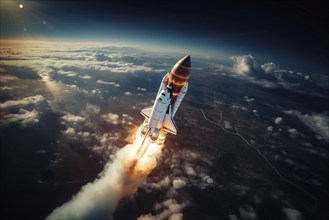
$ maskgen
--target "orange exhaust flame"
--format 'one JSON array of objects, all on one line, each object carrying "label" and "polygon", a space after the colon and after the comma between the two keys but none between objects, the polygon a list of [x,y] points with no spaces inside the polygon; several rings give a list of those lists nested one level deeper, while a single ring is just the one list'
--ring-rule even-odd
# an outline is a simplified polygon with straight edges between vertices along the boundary
[{"label": "orange exhaust flame", "polygon": [[[137,178],[137,179],[141,178],[142,179],[146,177],[156,165],[157,161],[156,162],[157,157],[161,152],[163,145],[159,145],[155,143],[150,143],[148,139],[145,141],[144,146],[141,145],[143,141],[143,138],[140,133],[141,129],[138,129],[136,133],[134,143],[129,155],[132,157],[128,158],[127,159],[127,169],[129,174],[133,177]],[[146,150],[144,154],[139,158],[136,155],[138,151],[143,146]]]}]

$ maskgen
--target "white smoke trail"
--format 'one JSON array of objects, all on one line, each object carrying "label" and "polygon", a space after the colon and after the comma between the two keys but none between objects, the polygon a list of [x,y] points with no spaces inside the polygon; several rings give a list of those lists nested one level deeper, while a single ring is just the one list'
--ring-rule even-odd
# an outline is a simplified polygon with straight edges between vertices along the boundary
[{"label": "white smoke trail", "polygon": [[141,144],[142,140],[138,130],[134,144],[129,144],[116,153],[116,158],[112,163],[108,163],[98,179],[82,187],[81,191],[69,201],[56,209],[46,218],[47,220],[56,219],[112,219],[112,215],[120,199],[136,191],[138,187],[156,165],[156,158],[161,153],[162,145],[148,144],[148,148],[144,156],[137,160],[136,153]]}]

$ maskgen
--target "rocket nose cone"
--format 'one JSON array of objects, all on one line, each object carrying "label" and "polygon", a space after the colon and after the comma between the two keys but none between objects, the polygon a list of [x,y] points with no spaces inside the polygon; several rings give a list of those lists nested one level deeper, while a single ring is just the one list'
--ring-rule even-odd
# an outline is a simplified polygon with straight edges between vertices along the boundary
[{"label": "rocket nose cone", "polygon": [[182,65],[182,66],[190,68],[191,66],[191,60],[190,55],[188,55],[184,57],[179,61],[180,65]]},{"label": "rocket nose cone", "polygon": [[[169,74],[169,82],[173,82],[174,85],[181,86],[185,85],[189,78],[191,70],[191,59],[189,55],[187,56],[186,56],[181,59],[174,65]],[[179,88],[181,87],[176,87]]]}]

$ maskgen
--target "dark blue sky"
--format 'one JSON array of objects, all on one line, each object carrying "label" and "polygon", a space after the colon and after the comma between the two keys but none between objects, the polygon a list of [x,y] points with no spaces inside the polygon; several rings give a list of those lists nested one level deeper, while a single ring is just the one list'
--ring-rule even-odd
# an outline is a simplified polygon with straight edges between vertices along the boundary
[{"label": "dark blue sky", "polygon": [[[84,41],[121,41],[141,43],[166,47],[177,47],[216,51],[228,54],[245,54],[249,53],[269,61],[274,61],[292,67],[313,70],[315,66],[323,73],[328,72],[328,7],[323,3],[311,1],[306,3],[293,1],[287,2],[252,1],[223,1],[219,2],[211,1],[182,1],[170,3],[166,1],[63,1],[59,0],[47,1],[16,1],[1,1],[1,38],[40,38],[52,40],[58,39]],[[22,10],[17,6],[21,3],[25,6]]]}]

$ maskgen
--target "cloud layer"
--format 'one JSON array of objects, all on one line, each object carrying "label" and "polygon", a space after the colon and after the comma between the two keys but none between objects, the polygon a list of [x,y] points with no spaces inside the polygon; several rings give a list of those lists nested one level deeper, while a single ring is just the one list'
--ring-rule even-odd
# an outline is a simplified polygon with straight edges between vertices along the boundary
[{"label": "cloud layer", "polygon": [[317,134],[318,134],[320,139],[323,139],[329,142],[329,116],[328,112],[320,113],[302,114],[301,112],[294,110],[286,110],[285,113],[292,115],[296,117],[313,131]]},{"label": "cloud layer", "polygon": [[304,91],[300,87],[310,87],[311,84],[315,85],[314,81],[310,75],[280,68],[281,67],[272,62],[267,62],[260,65],[256,58],[251,55],[243,55],[241,56],[233,56],[232,58],[234,62],[232,70],[232,73],[252,83],[256,84],[265,88],[273,88],[280,87],[300,92]]},{"label": "cloud layer", "polygon": [[[0,55],[6,59],[0,60],[2,91],[5,95],[0,104],[1,115],[0,124],[5,125],[18,124],[23,131],[34,125],[48,124],[44,117],[50,111],[59,114],[58,140],[53,141],[52,146],[55,150],[49,166],[53,169],[72,162],[64,162],[73,158],[83,161],[88,157],[91,165],[106,166],[105,171],[94,181],[88,184],[70,201],[54,211],[50,217],[76,218],[102,215],[108,217],[112,214],[120,198],[133,192],[143,179],[133,180],[128,175],[118,175],[126,172],[125,167],[127,156],[124,152],[130,145],[120,150],[123,145],[131,142],[131,135],[136,129],[135,125],[141,122],[140,109],[153,103],[154,93],[163,75],[171,68],[177,57],[168,55],[166,57],[134,50],[128,52],[123,49],[102,44],[50,45],[25,45],[26,50],[15,48]],[[193,85],[183,103],[186,112],[180,112],[179,120],[185,120],[192,132],[195,125],[201,133],[210,130],[200,117],[200,108],[206,106],[208,101],[213,102],[213,96],[220,96],[219,105],[230,118],[223,120],[225,127],[232,130],[233,122],[238,120],[240,129],[255,144],[261,144],[271,160],[281,163],[288,170],[293,167],[295,178],[302,181],[299,171],[306,175],[312,170],[285,149],[285,144],[298,143],[302,152],[325,158],[328,154],[315,148],[314,137],[318,144],[328,140],[328,112],[288,110],[284,112],[271,102],[274,96],[263,97],[262,91],[273,91],[259,88],[282,88],[301,92],[304,85],[312,85],[314,76],[284,69],[272,62],[261,63],[251,55],[233,57],[231,61],[205,60],[199,57],[195,59],[191,78]],[[209,192],[229,193],[239,202],[233,214],[226,213],[229,219],[254,219],[261,218],[258,205],[264,198],[260,196],[248,205],[239,201],[248,199],[253,187],[239,182],[236,186],[230,182],[231,189],[227,189],[212,170],[213,167],[219,168],[228,164],[214,165],[214,155],[222,158],[231,145],[223,146],[217,139],[205,146],[200,147],[204,142],[197,141],[190,146],[184,144],[189,142],[175,137],[177,141],[173,146],[167,146],[163,157],[159,159],[161,166],[146,179],[139,188],[140,192],[132,196],[132,203],[144,193],[160,195],[148,203],[153,204],[144,212],[138,214],[139,219],[182,219],[189,217],[189,212],[200,205],[192,196],[191,189],[218,202],[222,199],[209,196]],[[316,136],[306,136],[305,129],[296,126],[286,114],[291,114],[307,126]],[[305,184],[320,187],[325,183],[317,173],[306,180]],[[290,210],[282,211],[287,216],[299,216],[292,205]],[[34,74],[39,77],[23,77],[12,70],[22,71],[22,67],[25,74]],[[233,176],[242,168],[235,165],[240,159],[235,158]],[[41,151],[43,155],[50,154],[48,148]],[[200,106],[195,107],[191,100],[198,102]],[[73,153],[74,158],[64,153],[68,151]],[[257,93],[250,93],[249,89],[256,89]],[[274,192],[273,197],[283,199]],[[216,81],[217,77],[224,81]],[[72,178],[65,175],[66,180]],[[208,94],[209,88],[214,89]],[[223,90],[216,90],[217,86]],[[287,205],[290,201],[283,201]],[[246,121],[241,120],[247,116]],[[58,184],[56,179],[53,184]]]}]

